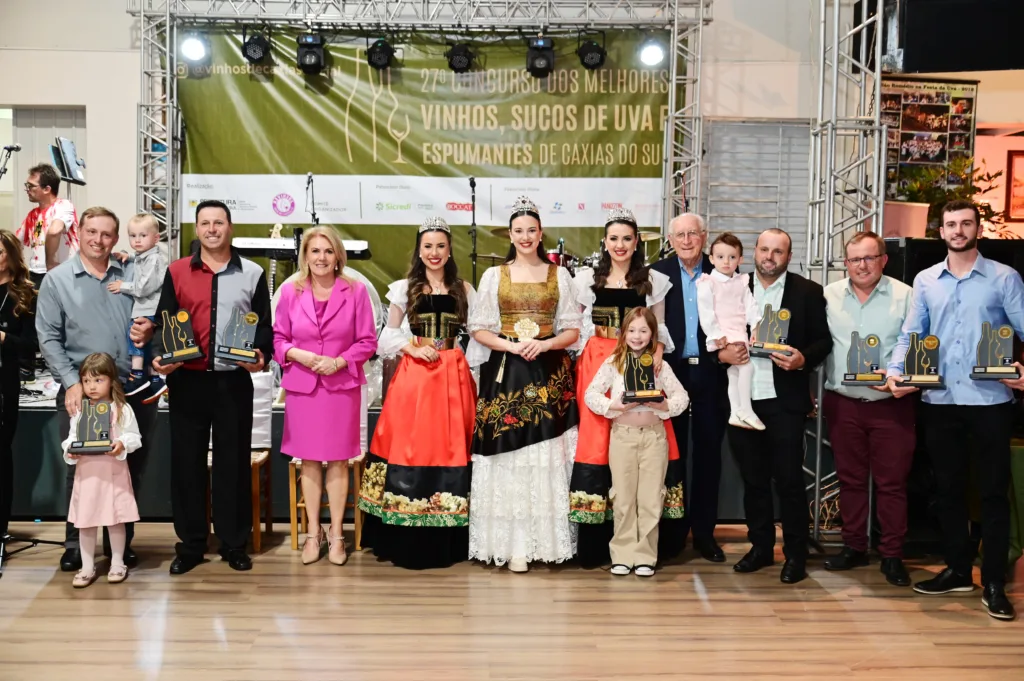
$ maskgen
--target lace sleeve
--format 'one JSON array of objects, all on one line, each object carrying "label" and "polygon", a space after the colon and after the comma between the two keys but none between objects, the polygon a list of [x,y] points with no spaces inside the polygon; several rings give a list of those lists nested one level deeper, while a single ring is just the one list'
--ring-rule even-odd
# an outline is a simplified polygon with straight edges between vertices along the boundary
[{"label": "lace sleeve", "polygon": [[[577,299],[573,284],[573,280],[566,269],[562,267],[558,267],[557,271],[559,291],[559,301],[556,309],[555,324],[555,335],[569,329],[580,330],[583,316],[580,311],[580,305]],[[565,349],[578,351],[582,348],[579,337],[576,341]]]},{"label": "lace sleeve", "polygon": [[[493,267],[485,271],[480,280],[480,287],[474,298],[474,302],[470,307],[468,318],[467,329],[471,334],[476,331],[486,330],[498,334],[501,330],[501,320],[498,305],[498,287],[501,268]],[[485,363],[490,356],[490,349],[471,338],[467,349],[466,358],[471,367],[475,367]]]},{"label": "lace sleeve", "polygon": [[668,407],[667,411],[660,411],[654,412],[663,420],[667,420],[682,413],[689,406],[689,399],[688,394],[667,363],[664,363],[659,376],[663,389],[667,397]]},{"label": "lace sleeve", "polygon": [[611,419],[618,417],[621,413],[611,409],[612,400],[609,395],[609,391],[616,376],[616,370],[608,358],[601,366],[584,393],[584,401],[587,407],[594,413]]},{"label": "lace sleeve", "polygon": [[595,333],[595,329],[592,314],[594,305],[596,301],[596,295],[593,289],[594,279],[594,269],[587,267],[578,269],[573,279],[573,288],[582,311],[581,318],[580,336],[577,344],[580,349],[584,348],[589,340]]},{"label": "lace sleeve", "polygon": [[399,355],[412,338],[412,334],[406,313],[408,298],[408,282],[405,278],[394,282],[389,286],[386,296],[389,303],[388,316],[385,327],[382,331],[378,340],[378,354],[385,359],[391,359]]},{"label": "lace sleeve", "polygon": [[646,298],[647,305],[653,312],[658,321],[658,333],[659,341],[663,343],[665,353],[672,353],[675,349],[674,343],[665,323],[665,299],[672,286],[670,278],[663,273],[650,269],[649,276],[653,291]]}]

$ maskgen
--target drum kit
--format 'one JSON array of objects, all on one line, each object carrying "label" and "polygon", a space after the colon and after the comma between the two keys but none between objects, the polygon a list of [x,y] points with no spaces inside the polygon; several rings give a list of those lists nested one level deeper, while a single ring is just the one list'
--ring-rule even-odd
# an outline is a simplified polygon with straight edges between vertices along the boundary
[{"label": "drum kit", "polygon": [[[563,239],[558,239],[558,250],[547,252],[546,257],[552,263],[567,268],[573,275],[577,268],[586,267],[595,268],[601,259],[601,245],[595,252],[583,257],[578,256],[565,250]],[[649,264],[656,261],[663,255],[664,251],[661,247],[664,242],[661,232],[651,231],[640,231],[639,236],[645,250],[645,258]],[[477,258],[490,261],[492,266],[499,265],[505,261],[505,256],[496,254],[481,254]],[[490,229],[490,233],[494,236],[507,238],[509,229],[502,227]],[[658,250],[651,254],[648,248],[651,243],[657,246]]]}]

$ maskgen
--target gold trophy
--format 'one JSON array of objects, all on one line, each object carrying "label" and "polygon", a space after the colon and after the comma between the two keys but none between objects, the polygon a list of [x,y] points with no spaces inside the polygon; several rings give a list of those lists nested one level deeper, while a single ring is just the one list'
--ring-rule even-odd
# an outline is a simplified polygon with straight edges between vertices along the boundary
[{"label": "gold trophy", "polygon": [[233,362],[258,363],[258,357],[254,347],[254,340],[256,328],[259,318],[255,312],[245,312],[235,307],[231,313],[224,334],[223,342],[216,344],[216,350],[214,354],[216,358]]},{"label": "gold trophy", "polygon": [[160,356],[161,363],[171,362],[176,363],[203,357],[203,354],[195,344],[194,333],[189,313],[182,309],[173,314],[165,310],[162,314],[162,323],[161,338],[164,350],[164,354]]},{"label": "gold trophy", "polygon": [[853,332],[851,338],[851,345],[847,357],[847,370],[843,377],[842,385],[853,386],[872,386],[883,385],[886,381],[886,375],[874,373],[881,368],[881,349],[879,336],[872,334],[861,340],[858,332]]},{"label": "gold trophy", "polygon": [[93,404],[87,399],[83,399],[81,406],[82,410],[76,431],[76,438],[68,449],[70,454],[105,454],[113,450],[113,443],[111,437],[111,403],[103,401]]},{"label": "gold trophy", "polygon": [[904,362],[904,373],[898,380],[901,387],[916,387],[922,389],[945,389],[944,380],[939,374],[939,339],[932,334],[920,339],[917,333],[910,333],[910,344]]},{"label": "gold trophy", "polygon": [[977,365],[973,367],[970,377],[974,380],[986,380],[1017,379],[1021,374],[1013,362],[1013,331],[1011,326],[1005,324],[993,330],[991,323],[986,321],[982,323],[981,338],[977,347]]},{"label": "gold trophy", "polygon": [[782,308],[777,312],[773,312],[771,304],[766,304],[762,318],[756,329],[754,338],[749,351],[750,356],[755,357],[770,358],[774,352],[788,356],[792,356],[792,351],[787,342],[788,338],[788,331],[791,314],[788,309]]},{"label": "gold trophy", "polygon": [[653,364],[653,356],[646,351],[638,357],[633,352],[627,352],[623,376],[624,380],[624,390],[622,398],[622,403],[639,403],[662,402],[665,398],[664,392],[656,388]]}]

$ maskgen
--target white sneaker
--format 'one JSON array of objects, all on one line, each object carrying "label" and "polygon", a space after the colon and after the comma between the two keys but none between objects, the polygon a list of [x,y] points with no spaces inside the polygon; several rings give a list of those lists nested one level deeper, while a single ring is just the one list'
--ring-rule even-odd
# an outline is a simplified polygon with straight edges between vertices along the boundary
[{"label": "white sneaker", "polygon": [[637,576],[644,577],[649,577],[654,576],[655,570],[652,566],[646,565],[641,565],[635,567],[634,571]]},{"label": "white sneaker", "polygon": [[515,573],[524,573],[528,572],[528,561],[524,558],[512,558],[507,563],[509,571]]},{"label": "white sneaker", "polygon": [[766,428],[764,424],[755,414],[751,413],[750,415],[744,416],[742,420],[751,428],[755,430],[762,431]]},{"label": "white sneaker", "polygon": [[611,574],[619,576],[624,576],[631,574],[632,568],[623,564],[614,564],[610,570]]},{"label": "white sneaker", "polygon": [[746,421],[735,414],[730,414],[728,425],[745,429],[752,429],[752,426],[746,422]]}]

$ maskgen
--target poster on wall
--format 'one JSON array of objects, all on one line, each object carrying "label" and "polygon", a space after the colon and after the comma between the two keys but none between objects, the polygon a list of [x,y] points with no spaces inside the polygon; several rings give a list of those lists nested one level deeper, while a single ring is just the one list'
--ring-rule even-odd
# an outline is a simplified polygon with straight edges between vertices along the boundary
[{"label": "poster on wall", "polygon": [[[975,133],[975,109],[978,91],[978,81],[926,80],[902,78],[884,78],[881,87],[881,122],[888,126],[886,152],[887,198],[898,197],[909,170],[916,166],[946,166],[951,159],[973,157]],[[950,184],[959,184],[960,178],[951,176],[947,179]]]}]

